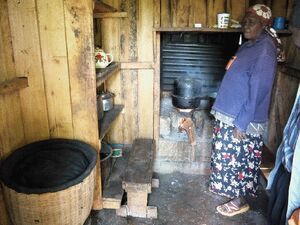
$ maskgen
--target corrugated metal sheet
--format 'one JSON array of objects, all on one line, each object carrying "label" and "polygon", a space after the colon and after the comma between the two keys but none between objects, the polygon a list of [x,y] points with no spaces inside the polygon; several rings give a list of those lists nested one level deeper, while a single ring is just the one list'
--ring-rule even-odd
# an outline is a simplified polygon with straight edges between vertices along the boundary
[{"label": "corrugated metal sheet", "polygon": [[[191,42],[185,40],[181,41],[177,38],[169,37],[163,38],[161,53],[161,87],[162,91],[173,91],[174,83],[174,79],[184,76],[201,79],[203,84],[202,92],[208,93],[216,91],[221,81],[225,71],[225,67],[228,60],[231,56],[228,52],[227,46],[224,46],[222,38],[212,38],[214,41],[209,41],[210,39],[207,33],[204,37],[198,38],[193,37]],[[231,53],[235,51],[236,47],[233,50],[229,51]]]}]

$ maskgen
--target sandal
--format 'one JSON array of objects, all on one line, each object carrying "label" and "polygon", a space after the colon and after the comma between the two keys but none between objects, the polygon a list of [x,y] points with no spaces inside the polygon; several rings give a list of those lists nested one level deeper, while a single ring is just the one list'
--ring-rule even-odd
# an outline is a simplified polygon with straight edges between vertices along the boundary
[{"label": "sandal", "polygon": [[226,203],[219,206],[217,206],[216,210],[221,214],[225,216],[229,216],[230,217],[239,214],[243,213],[249,210],[250,208],[248,204],[242,197],[237,197],[239,198],[234,198],[234,199]]}]

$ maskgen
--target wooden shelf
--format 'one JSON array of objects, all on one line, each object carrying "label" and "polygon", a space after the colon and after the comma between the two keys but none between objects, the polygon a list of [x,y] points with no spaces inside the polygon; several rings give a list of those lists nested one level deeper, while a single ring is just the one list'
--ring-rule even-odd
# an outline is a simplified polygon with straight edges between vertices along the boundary
[{"label": "wooden shelf", "polygon": [[156,29],[157,32],[205,32],[209,33],[222,32],[226,33],[231,32],[241,33],[243,31],[240,29],[227,29],[209,28],[202,28],[184,27],[180,27],[176,28],[170,27],[161,27]]},{"label": "wooden shelf", "polygon": [[96,86],[98,87],[107,79],[112,75],[118,71],[119,71],[121,67],[120,68],[120,63],[116,62],[112,62],[110,65],[105,68],[101,69],[96,69]]},{"label": "wooden shelf", "polygon": [[[194,32],[213,33],[242,33],[242,29],[240,28],[218,29],[220,28],[202,28],[184,27],[177,28],[169,27],[161,27],[154,30],[157,32]],[[288,30],[277,30],[277,33],[280,34],[290,34],[292,33]]]},{"label": "wooden shelf", "polygon": [[109,129],[112,123],[117,117],[120,114],[124,107],[123,105],[114,105],[114,108],[109,111],[104,113],[104,117],[100,120],[98,121],[99,127],[99,136],[100,140],[102,140]]},{"label": "wooden shelf", "polygon": [[124,18],[128,17],[128,13],[126,12],[108,12],[106,13],[95,13],[93,14],[93,18],[101,18],[99,19],[104,18]]}]

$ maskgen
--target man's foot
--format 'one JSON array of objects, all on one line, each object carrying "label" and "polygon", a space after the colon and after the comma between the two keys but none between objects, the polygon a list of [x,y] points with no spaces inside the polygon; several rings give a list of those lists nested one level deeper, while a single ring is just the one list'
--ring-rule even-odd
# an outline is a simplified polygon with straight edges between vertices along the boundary
[{"label": "man's foot", "polygon": [[242,197],[237,197],[226,203],[219,206],[217,206],[216,210],[221,214],[225,216],[229,216],[230,217],[239,214],[243,213],[249,210],[250,208],[248,204],[244,198]]}]

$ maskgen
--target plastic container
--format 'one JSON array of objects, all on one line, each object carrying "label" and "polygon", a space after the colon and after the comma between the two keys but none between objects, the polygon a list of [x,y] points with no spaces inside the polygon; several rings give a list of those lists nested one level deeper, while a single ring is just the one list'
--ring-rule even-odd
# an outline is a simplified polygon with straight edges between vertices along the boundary
[{"label": "plastic container", "polygon": [[285,29],[285,18],[281,17],[277,17],[275,18],[274,19],[273,24],[273,28],[276,30],[281,30]]}]

